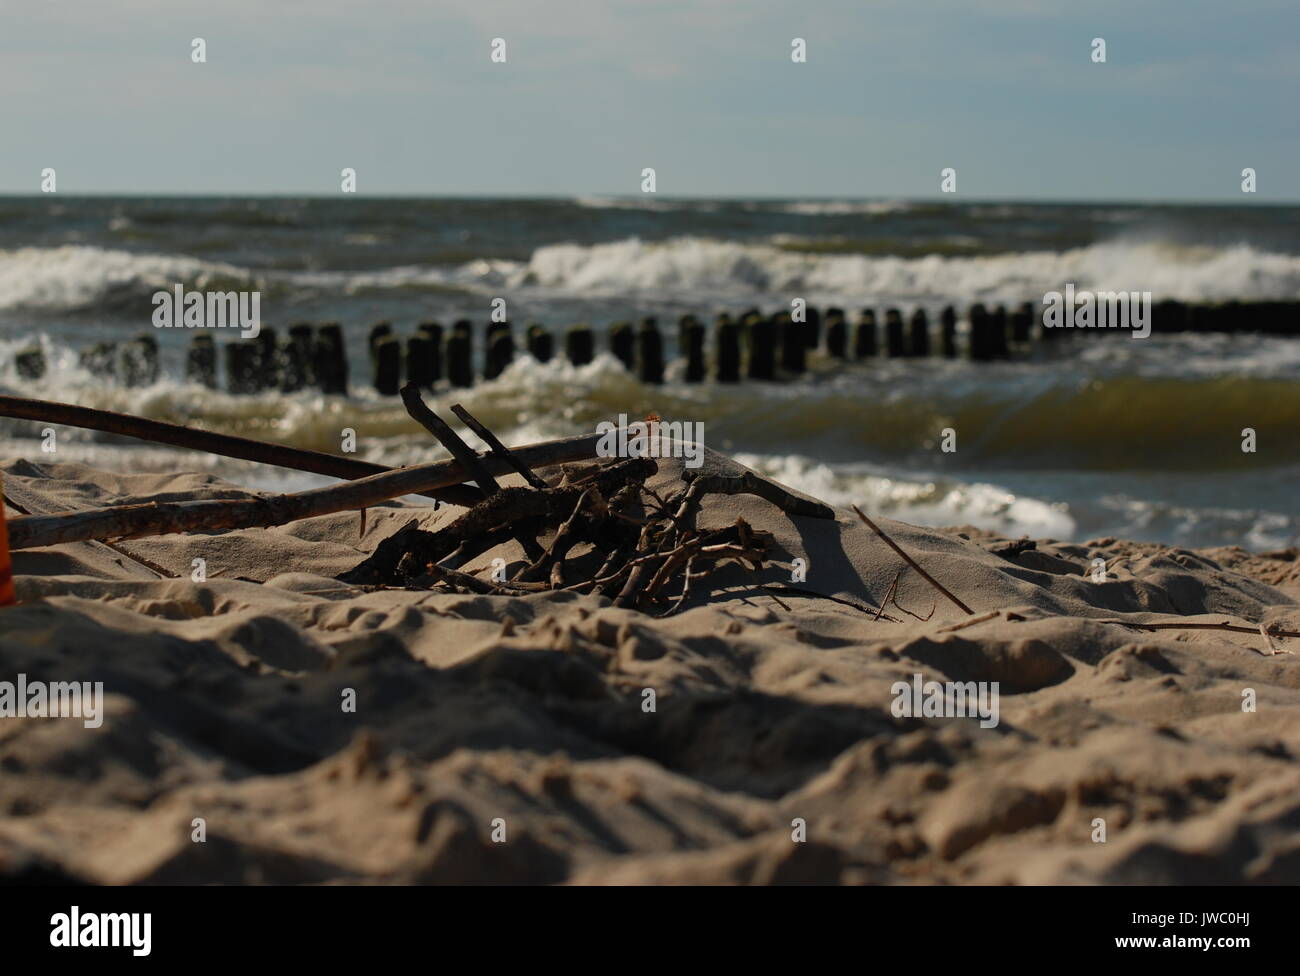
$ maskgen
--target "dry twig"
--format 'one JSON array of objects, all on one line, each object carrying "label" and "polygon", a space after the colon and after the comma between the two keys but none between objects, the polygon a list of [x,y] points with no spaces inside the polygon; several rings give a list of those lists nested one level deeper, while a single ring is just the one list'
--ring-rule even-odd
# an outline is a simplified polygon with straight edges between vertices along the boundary
[{"label": "dry twig", "polygon": [[854,504],[853,510],[863,522],[895,551],[902,558],[935,588],[968,615],[975,613],[970,608],[936,580],[902,549]]}]

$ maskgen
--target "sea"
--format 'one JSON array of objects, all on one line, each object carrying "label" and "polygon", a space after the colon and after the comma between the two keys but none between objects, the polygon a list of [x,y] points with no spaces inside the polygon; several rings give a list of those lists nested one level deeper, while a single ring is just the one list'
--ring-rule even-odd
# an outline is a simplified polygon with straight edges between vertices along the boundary
[{"label": "sea", "polygon": [[[532,321],[555,331],[587,322],[601,334],[611,322],[657,316],[673,355],[678,316],[789,310],[795,297],[820,308],[913,310],[1033,302],[1071,282],[1079,289],[1152,292],[1154,302],[1300,299],[1300,207],[806,199],[667,199],[656,196],[523,199],[70,197],[0,197],[0,393],[80,404],[337,453],[345,427],[357,431],[357,456],[395,466],[444,456],[396,400],[368,388],[367,330],[382,319],[403,335],[423,321],[472,320],[479,348],[495,299],[502,298],[518,338]],[[1068,336],[1010,361],[977,363],[936,358],[839,363],[815,356],[805,377],[785,382],[685,383],[674,365],[662,385],[642,384],[606,352],[582,367],[520,355],[502,376],[465,390],[436,389],[428,398],[435,411],[460,401],[510,445],[590,431],[622,414],[702,423],[705,444],[821,499],[920,524],[977,526],[1005,534],[1081,541],[1110,535],[1191,547],[1237,545],[1258,551],[1296,545],[1300,534],[1300,339],[1250,333],[1133,336],[1112,330]],[[153,293],[175,287],[260,292],[263,326],[337,320],[345,330],[353,384],[347,397],[309,391],[235,396],[185,381],[183,363],[191,331],[152,328]],[[127,472],[201,470],[262,490],[297,491],[329,479],[61,427],[50,454],[40,424],[0,419],[0,455],[42,463],[74,461]],[[146,331],[156,336],[162,369],[155,384],[127,389],[78,366],[78,351],[99,342],[128,340]],[[13,355],[34,345],[42,346],[49,368],[39,381],[19,376]],[[1243,450],[1246,429],[1254,432],[1254,451]]]}]

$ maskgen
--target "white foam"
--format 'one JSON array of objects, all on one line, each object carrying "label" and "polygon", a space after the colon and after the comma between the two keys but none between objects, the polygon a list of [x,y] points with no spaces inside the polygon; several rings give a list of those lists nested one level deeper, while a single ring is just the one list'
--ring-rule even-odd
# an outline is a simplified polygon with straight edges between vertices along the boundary
[{"label": "white foam", "polygon": [[971,525],[1008,535],[1070,539],[1076,532],[1076,521],[1068,514],[1067,506],[1017,494],[987,483],[949,480],[922,480],[874,470],[864,465],[829,465],[801,455],[767,455],[736,453],[736,460],[789,486],[835,505],[846,506],[851,504],[901,520],[930,526]]},{"label": "white foam", "polygon": [[1300,256],[1261,251],[1243,244],[1220,248],[1183,246],[1158,242],[1107,242],[1060,252],[1029,252],[975,257],[931,255],[913,258],[851,254],[798,253],[769,244],[736,243],[696,237],[680,237],[656,243],[634,238],[596,245],[556,244],[536,249],[529,262],[506,278],[511,287],[535,285],[552,292],[610,296],[648,292],[698,300],[751,297],[757,293],[799,294],[819,301],[930,301],[1017,300],[1059,289],[1070,281],[1080,289],[1152,291],[1154,297],[1187,300],[1292,298],[1300,293]]},{"label": "white foam", "polygon": [[602,297],[649,295],[713,304],[720,300],[744,301],[796,294],[818,303],[1019,301],[1074,283],[1078,289],[1151,291],[1154,297],[1191,300],[1292,298],[1300,294],[1300,256],[1261,251],[1244,244],[1227,247],[1190,247],[1158,242],[1110,242],[1059,252],[1029,252],[1003,255],[906,257],[851,254],[801,253],[769,243],[734,243],[695,236],[653,242],[631,239],[593,245],[565,243],[539,247],[527,262],[485,258],[454,266],[409,265],[366,271],[258,271],[176,255],[146,254],[76,245],[0,251],[0,310],[22,308],[64,310],[87,307],[123,294],[137,296],[181,281],[202,289],[207,281],[224,279],[344,291],[437,287],[487,293],[506,288],[555,296]]},{"label": "white foam", "polygon": [[201,288],[204,277],[252,278],[250,273],[234,266],[175,255],[143,254],[86,246],[65,245],[53,248],[29,247],[0,251],[0,309],[27,308],[66,310],[89,306],[117,293],[142,293],[181,282],[198,282]]}]

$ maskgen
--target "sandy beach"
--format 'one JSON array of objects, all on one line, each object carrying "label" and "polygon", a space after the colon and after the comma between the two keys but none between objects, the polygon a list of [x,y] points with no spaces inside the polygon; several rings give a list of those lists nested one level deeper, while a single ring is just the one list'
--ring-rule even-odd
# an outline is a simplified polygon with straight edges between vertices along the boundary
[{"label": "sandy beach", "polygon": [[[1152,542],[1013,540],[971,527],[923,528],[881,517],[877,525],[972,612],[961,611],[844,507],[830,520],[788,514],[754,495],[706,495],[697,522],[716,528],[743,520],[774,538],[761,571],[728,560],[699,582],[681,611],[665,616],[615,606],[605,597],[549,592],[513,596],[349,585],[336,579],[411,520],[433,530],[464,511],[395,503],[263,529],[62,545],[13,553],[19,606],[0,610],[0,679],[103,682],[103,722],[19,717],[0,724],[0,876],[14,881],[406,883],[419,882],[1040,884],[1300,881],[1300,661],[1256,628],[1300,629],[1300,566],[1294,550],[1253,554],[1234,546],[1192,551]],[[249,497],[254,493],[207,473],[123,474],[76,464],[10,459],[0,464],[10,498],[29,511],[59,512],[143,501]],[[909,714],[899,684],[924,690],[930,681],[997,690],[996,717]],[[512,540],[461,568],[486,580],[496,558],[517,566],[524,555]],[[650,485],[665,492],[680,484],[681,462],[662,458]],[[705,471],[742,472],[736,462],[709,450]],[[206,580],[192,579],[194,560],[206,561]]]}]

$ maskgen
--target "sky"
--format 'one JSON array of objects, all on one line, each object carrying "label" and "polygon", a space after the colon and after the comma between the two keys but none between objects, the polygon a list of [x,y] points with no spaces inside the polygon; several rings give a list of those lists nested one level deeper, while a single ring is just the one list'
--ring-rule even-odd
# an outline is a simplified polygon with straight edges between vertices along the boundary
[{"label": "sky", "polygon": [[[56,169],[59,193],[334,195],[344,166],[356,169],[358,194],[442,196],[638,195],[644,167],[653,167],[662,196],[914,198],[938,197],[942,169],[955,168],[959,199],[1135,200],[1255,203],[1300,201],[1300,2],[1289,0],[697,0],[137,0],[0,1],[0,194],[38,193],[43,168]],[[1256,169],[1258,193],[1241,193],[1241,170]],[[807,63],[791,61],[791,39],[806,39]],[[1106,39],[1106,63],[1090,60],[1095,36]],[[207,63],[191,61],[191,41],[205,39]],[[491,45],[506,40],[506,63],[492,63]]]}]

